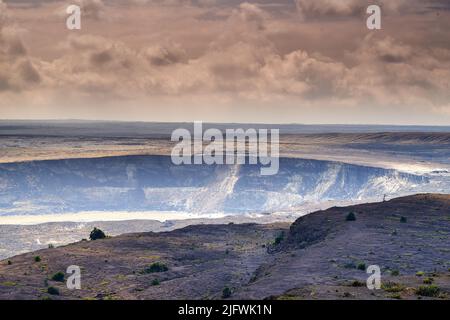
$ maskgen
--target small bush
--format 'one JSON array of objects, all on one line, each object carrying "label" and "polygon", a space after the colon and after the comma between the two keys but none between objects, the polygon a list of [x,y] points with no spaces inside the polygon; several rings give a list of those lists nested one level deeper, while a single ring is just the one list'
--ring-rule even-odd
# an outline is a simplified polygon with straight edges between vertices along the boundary
[{"label": "small bush", "polygon": [[365,271],[366,269],[366,264],[364,263],[360,263],[357,265],[357,269],[360,270],[361,270]]},{"label": "small bush", "polygon": [[8,260],[7,263],[8,265],[12,265],[12,261],[10,260]]},{"label": "small bush", "polygon": [[349,212],[351,213],[348,213],[346,217],[346,221],[354,221],[356,220],[356,216],[353,212]]},{"label": "small bush", "polygon": [[166,264],[160,263],[161,262],[156,262],[154,263],[145,269],[145,273],[154,273],[165,272],[169,270]]},{"label": "small bush", "polygon": [[35,262],[40,262],[41,260],[40,256],[35,256],[34,259]]},{"label": "small bush", "polygon": [[406,288],[402,285],[394,282],[386,282],[381,285],[381,288],[385,291],[392,293],[397,293],[402,291]]},{"label": "small bush", "polygon": [[420,287],[416,290],[416,294],[422,296],[431,297],[435,297],[439,296],[440,290],[440,289],[438,286],[434,285],[430,285],[428,286],[418,286]]},{"label": "small bush", "polygon": [[58,272],[54,274],[51,279],[54,281],[61,282],[65,281],[64,280],[64,276],[65,277],[64,273],[60,272]]},{"label": "small bush", "polygon": [[392,270],[391,273],[392,276],[399,276],[400,274],[399,270]]},{"label": "small bush", "polygon": [[54,247],[54,245],[52,244],[48,244],[48,248],[51,249],[55,248]]},{"label": "small bush", "polygon": [[431,285],[434,281],[434,279],[430,277],[428,277],[424,279],[423,282],[425,284],[427,284]]},{"label": "small bush", "polygon": [[152,286],[156,286],[160,284],[160,281],[159,280],[155,278],[155,279],[152,280],[151,284]]},{"label": "small bush", "polygon": [[416,272],[416,276],[423,277],[421,276],[425,275],[425,272],[421,271],[417,271],[419,272]]},{"label": "small bush", "polygon": [[275,238],[274,244],[277,245],[279,244],[284,240],[285,234],[286,233],[282,232]]},{"label": "small bush", "polygon": [[350,285],[353,287],[362,287],[366,286],[366,283],[362,282],[358,280],[354,280]]},{"label": "small bush", "polygon": [[95,227],[94,228],[90,234],[90,240],[95,240],[102,239],[106,238],[106,237],[105,233],[101,230]]},{"label": "small bush", "polygon": [[222,298],[224,298],[225,299],[230,297],[232,293],[230,288],[229,287],[225,287],[222,292]]},{"label": "small bush", "polygon": [[54,287],[48,287],[47,292],[48,294],[53,295],[59,295],[60,293],[58,289]]},{"label": "small bush", "polygon": [[403,216],[400,218],[400,222],[403,223],[407,223],[407,218]]}]

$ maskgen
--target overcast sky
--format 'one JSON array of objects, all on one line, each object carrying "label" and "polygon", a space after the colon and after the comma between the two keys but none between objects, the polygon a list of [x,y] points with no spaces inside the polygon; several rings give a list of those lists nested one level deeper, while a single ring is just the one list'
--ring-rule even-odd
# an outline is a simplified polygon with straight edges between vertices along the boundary
[{"label": "overcast sky", "polygon": [[[108,0],[0,0],[0,119],[100,119],[162,121],[190,121],[197,120],[221,122],[411,124],[450,124],[450,0],[264,0],[243,2],[236,0],[136,0],[130,1]],[[78,3],[82,8],[82,31],[66,30],[66,6]],[[382,30],[373,31],[366,28],[366,9],[369,4],[379,4],[382,8]]]}]

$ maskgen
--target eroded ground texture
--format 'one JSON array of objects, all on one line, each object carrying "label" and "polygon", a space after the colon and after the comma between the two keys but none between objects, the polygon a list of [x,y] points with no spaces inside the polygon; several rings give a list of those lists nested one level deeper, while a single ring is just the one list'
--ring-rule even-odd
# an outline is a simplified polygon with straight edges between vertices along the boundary
[{"label": "eroded ground texture", "polygon": [[[225,286],[231,289],[231,299],[445,299],[450,295],[450,195],[417,195],[379,203],[367,204],[316,212],[298,219],[294,224],[273,224],[267,225],[245,224],[199,225],[162,233],[137,233],[93,241],[83,241],[62,247],[47,249],[21,255],[0,262],[0,299],[222,299]],[[64,272],[69,265],[80,265],[82,273],[82,290],[67,290],[65,282],[51,280],[55,273]],[[379,265],[382,272],[382,289],[368,290],[365,283],[368,276],[365,269],[370,265]],[[150,268],[154,263],[166,266],[169,270]],[[347,221],[347,214],[354,212],[356,221]],[[49,294],[49,286],[58,289],[60,294]]]}]

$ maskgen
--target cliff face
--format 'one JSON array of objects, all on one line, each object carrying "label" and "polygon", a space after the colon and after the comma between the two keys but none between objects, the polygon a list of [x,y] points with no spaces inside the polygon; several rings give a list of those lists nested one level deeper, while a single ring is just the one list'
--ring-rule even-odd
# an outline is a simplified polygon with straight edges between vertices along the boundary
[{"label": "cliff face", "polygon": [[[398,285],[395,298],[416,299],[421,293],[418,289],[427,277],[437,286],[439,293],[431,298],[448,298],[450,289],[450,195],[417,195],[384,202],[320,211],[301,218],[291,225],[259,225],[251,224],[203,225],[192,226],[170,232],[129,234],[102,240],[77,242],[68,246],[42,250],[22,255],[0,262],[0,299],[221,299],[224,287],[232,289],[232,299],[291,298],[309,299],[314,298],[357,298],[383,299],[394,298],[392,289],[387,286],[393,283]],[[81,290],[67,290],[65,283],[52,280],[53,274],[65,271],[70,264],[81,267]],[[382,272],[382,283],[387,284],[380,290],[370,291],[364,285],[368,275],[364,270],[370,265],[378,265]],[[47,294],[48,286],[59,289],[59,295]],[[154,272],[154,263],[163,264],[168,268]],[[348,221],[347,216],[352,211],[356,220]]]},{"label": "cliff face", "polygon": [[274,176],[260,176],[260,165],[222,166],[196,165],[188,166],[176,166],[171,163],[170,157],[158,156],[129,156],[91,159],[54,160],[4,164],[0,164],[0,215],[11,215],[61,213],[85,211],[176,211],[200,213],[227,212],[239,213],[254,212],[271,212],[279,210],[288,210],[309,202],[343,201],[352,200],[382,199],[384,194],[406,194],[417,193],[430,184],[427,177],[378,168],[353,165],[335,162],[284,158],[280,160],[280,172]]}]

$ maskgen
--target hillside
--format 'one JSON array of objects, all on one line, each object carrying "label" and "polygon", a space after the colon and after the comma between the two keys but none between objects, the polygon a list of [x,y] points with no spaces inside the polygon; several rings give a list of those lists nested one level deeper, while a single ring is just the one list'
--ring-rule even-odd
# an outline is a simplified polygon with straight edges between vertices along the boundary
[{"label": "hillside", "polygon": [[[313,213],[299,219],[290,226],[282,224],[262,225],[251,224],[197,225],[169,232],[129,234],[95,241],[83,241],[69,245],[25,254],[0,262],[0,299],[221,299],[224,287],[230,287],[233,299],[261,299],[266,298],[289,299],[353,299],[364,298],[375,299],[398,298],[409,299],[448,298],[450,291],[450,195],[416,195],[379,203],[366,204],[343,208],[334,208]],[[64,272],[69,265],[79,265],[82,271],[82,290],[68,291],[64,283],[50,280],[55,273]],[[368,275],[363,268],[374,264],[381,266],[383,289],[374,291],[369,290],[363,285]],[[420,296],[428,293],[429,285],[423,281],[435,283],[434,297]],[[168,270],[156,270],[150,266],[157,262],[167,265]],[[60,295],[51,295],[46,292],[50,286],[58,288]],[[356,221],[346,221],[349,212],[355,213]],[[424,291],[416,291],[420,286],[426,286]]]}]

